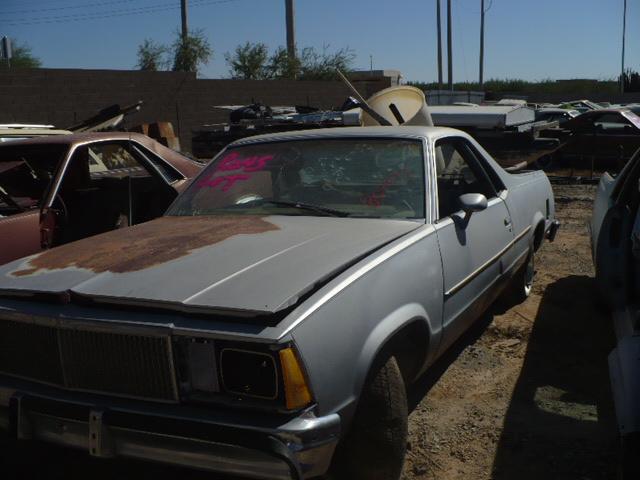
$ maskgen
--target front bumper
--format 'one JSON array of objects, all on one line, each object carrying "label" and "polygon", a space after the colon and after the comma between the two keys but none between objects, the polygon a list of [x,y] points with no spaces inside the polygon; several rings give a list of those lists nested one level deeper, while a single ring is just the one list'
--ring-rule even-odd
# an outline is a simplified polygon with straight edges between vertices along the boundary
[{"label": "front bumper", "polygon": [[545,230],[545,235],[547,239],[552,243],[555,239],[557,232],[561,225],[559,221],[558,220],[554,220],[552,221],[547,221],[547,224]]},{"label": "front bumper", "polygon": [[317,418],[310,411],[280,423],[275,418],[253,422],[251,415],[239,415],[234,412],[216,412],[177,405],[151,405],[128,401],[87,395],[79,395],[40,386],[24,388],[24,382],[0,378],[0,430],[6,430],[11,438],[33,439],[85,450],[95,457],[127,457],[173,464],[228,474],[265,479],[302,479],[324,474],[327,470],[340,434],[340,420],[337,414]]}]

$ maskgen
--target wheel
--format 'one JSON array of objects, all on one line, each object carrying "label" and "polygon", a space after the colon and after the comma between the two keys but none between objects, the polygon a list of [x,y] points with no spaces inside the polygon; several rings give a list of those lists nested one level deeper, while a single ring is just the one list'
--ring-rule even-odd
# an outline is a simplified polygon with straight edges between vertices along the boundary
[{"label": "wheel", "polygon": [[332,480],[394,480],[400,478],[405,456],[408,430],[408,411],[405,385],[395,357],[391,357],[370,376],[364,386],[350,430],[337,447],[328,476]]},{"label": "wheel", "polygon": [[527,299],[530,295],[532,290],[535,271],[534,255],[533,250],[530,250],[525,264],[521,266],[512,279],[504,295],[504,299],[508,305],[516,305],[521,303]]}]

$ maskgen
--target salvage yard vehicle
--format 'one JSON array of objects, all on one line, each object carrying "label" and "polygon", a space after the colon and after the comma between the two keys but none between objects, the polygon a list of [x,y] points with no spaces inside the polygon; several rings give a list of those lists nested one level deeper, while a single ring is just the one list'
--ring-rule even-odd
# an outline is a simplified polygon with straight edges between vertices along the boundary
[{"label": "salvage yard vehicle", "polygon": [[622,472],[625,479],[640,479],[640,379],[640,325],[638,321],[640,308],[640,149],[615,179],[606,172],[601,178],[595,200],[590,228],[593,259],[596,271],[596,281],[604,303],[611,309],[616,345],[608,359],[613,396],[619,432],[622,442]]},{"label": "salvage yard vehicle", "polygon": [[580,115],[580,113],[576,110],[571,110],[559,108],[543,107],[545,108],[540,108],[535,111],[535,117],[536,121],[543,121],[552,122],[556,121],[562,126],[568,121]]},{"label": "salvage yard vehicle", "polygon": [[552,136],[560,139],[561,143],[558,148],[539,159],[538,163],[548,172],[560,169],[569,169],[580,170],[582,175],[587,171],[602,172],[606,171],[618,173],[640,145],[640,118],[629,109],[600,109],[588,111],[570,120],[564,122],[561,129],[550,129],[542,132],[543,136]]},{"label": "salvage yard vehicle", "polygon": [[14,124],[0,124],[0,144],[6,142],[36,137],[71,134],[72,132],[68,130],[55,129],[53,125]]},{"label": "salvage yard vehicle", "polygon": [[186,184],[186,180],[201,171],[201,165],[143,135],[119,132],[79,134],[11,141],[0,145],[0,253],[0,264],[52,247],[110,230],[143,222],[160,216]]},{"label": "salvage yard vehicle", "polygon": [[15,439],[32,438],[83,449],[98,457],[133,457],[258,478],[309,478],[330,472],[338,479],[399,479],[407,440],[407,390],[501,293],[512,302],[525,300],[532,288],[535,253],[546,238],[552,241],[558,228],[551,185],[543,172],[507,173],[467,134],[450,128],[403,126],[324,129],[250,137],[231,143],[192,182],[160,219],[64,245],[0,267],[0,423]]}]

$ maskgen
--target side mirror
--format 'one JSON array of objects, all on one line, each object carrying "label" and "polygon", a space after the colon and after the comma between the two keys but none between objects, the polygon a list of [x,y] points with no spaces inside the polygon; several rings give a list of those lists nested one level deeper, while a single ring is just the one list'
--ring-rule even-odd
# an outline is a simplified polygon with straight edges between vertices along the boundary
[{"label": "side mirror", "polygon": [[467,218],[474,212],[478,212],[486,209],[488,205],[487,199],[484,194],[474,193],[470,193],[468,194],[464,194],[458,197],[458,201],[462,209],[466,213]]}]

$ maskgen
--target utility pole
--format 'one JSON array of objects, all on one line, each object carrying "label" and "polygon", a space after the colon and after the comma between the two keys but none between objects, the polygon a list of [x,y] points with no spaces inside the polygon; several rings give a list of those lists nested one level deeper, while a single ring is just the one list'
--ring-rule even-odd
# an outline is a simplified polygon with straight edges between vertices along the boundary
[{"label": "utility pole", "polygon": [[479,68],[479,86],[481,90],[483,86],[483,73],[484,51],[484,29],[485,13],[484,0],[481,0],[481,13],[480,36],[480,45]]},{"label": "utility pole", "polygon": [[443,79],[442,64],[442,50],[441,27],[441,0],[436,0],[437,12],[437,58],[438,80],[438,89],[442,90]]},{"label": "utility pole", "polygon": [[295,28],[295,15],[294,0],[285,0],[286,14],[286,36],[287,50],[290,61],[291,60],[295,59],[296,55]]},{"label": "utility pole", "polygon": [[623,13],[623,18],[622,41],[622,53],[621,72],[620,83],[621,93],[624,93],[625,83],[625,64],[624,66],[625,58],[625,54],[626,20],[627,4],[627,0],[624,0]]},{"label": "utility pole", "polygon": [[452,0],[447,0],[447,37],[448,59],[448,87],[450,91],[453,91],[453,77],[452,54]]},{"label": "utility pole", "polygon": [[188,0],[181,0],[181,11],[182,33],[182,37],[183,39],[187,38],[188,34],[188,27],[187,8],[187,4]]},{"label": "utility pole", "polygon": [[10,37],[4,36],[1,41],[0,47],[0,58],[4,58],[7,63],[7,67],[10,68],[11,66],[12,50],[11,41]]}]

